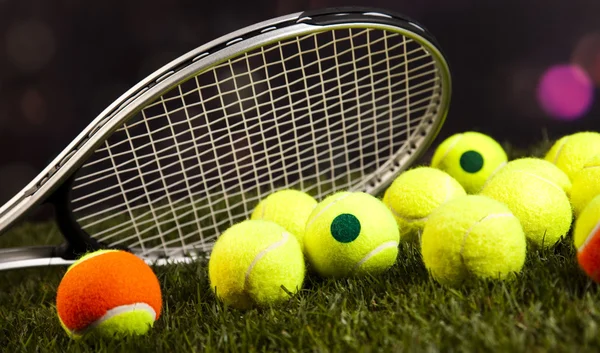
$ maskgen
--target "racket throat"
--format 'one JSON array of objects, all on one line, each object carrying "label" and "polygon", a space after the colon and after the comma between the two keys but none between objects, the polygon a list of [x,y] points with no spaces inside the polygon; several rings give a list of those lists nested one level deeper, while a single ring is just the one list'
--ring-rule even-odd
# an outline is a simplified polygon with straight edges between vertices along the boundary
[{"label": "racket throat", "polygon": [[49,201],[54,205],[55,215],[56,222],[60,231],[68,241],[57,248],[57,256],[67,260],[73,260],[78,258],[88,252],[98,250],[106,247],[84,231],[76,221],[73,214],[71,204],[71,193],[74,176],[72,176],[67,180],[54,192]]}]

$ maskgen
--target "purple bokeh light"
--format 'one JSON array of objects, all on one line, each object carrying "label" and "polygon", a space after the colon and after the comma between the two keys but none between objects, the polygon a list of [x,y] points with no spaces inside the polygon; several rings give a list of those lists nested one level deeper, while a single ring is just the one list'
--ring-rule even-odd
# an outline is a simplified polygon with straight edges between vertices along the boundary
[{"label": "purple bokeh light", "polygon": [[557,65],[549,68],[541,77],[538,84],[537,95],[539,103],[543,110],[552,117],[562,120],[574,120],[582,116],[588,111],[592,104],[594,91],[593,82],[584,70],[576,65]]}]

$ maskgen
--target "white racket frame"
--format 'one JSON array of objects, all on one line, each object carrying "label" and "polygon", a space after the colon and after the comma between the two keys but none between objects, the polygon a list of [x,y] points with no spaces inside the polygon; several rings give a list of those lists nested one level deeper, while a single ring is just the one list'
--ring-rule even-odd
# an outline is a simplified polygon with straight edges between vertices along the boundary
[{"label": "white racket frame", "polygon": [[[130,89],[99,114],[44,170],[16,195],[0,208],[0,235],[8,230],[29,211],[44,201],[66,180],[74,173],[107,137],[146,105],[183,82],[231,58],[259,47],[295,36],[299,36],[326,30],[369,27],[397,33],[416,40],[430,52],[442,76],[438,115],[433,125],[428,127],[428,131],[415,131],[403,150],[397,151],[394,157],[354,188],[373,194],[379,192],[430,145],[445,120],[449,105],[451,93],[451,78],[447,62],[437,46],[419,33],[426,33],[422,27],[412,22],[407,22],[415,31],[387,24],[365,21],[361,22],[320,25],[304,23],[311,18],[302,17],[303,11],[258,23],[231,33],[192,50],[164,66]],[[16,257],[12,262],[0,262],[0,270],[28,267],[70,264],[74,261],[55,257],[47,258],[33,258],[20,259]],[[193,261],[195,256],[185,255],[168,258],[144,258],[149,264],[162,264]],[[393,17],[383,12],[365,12],[364,15],[377,16],[390,19]],[[393,168],[399,164],[402,168]]]}]

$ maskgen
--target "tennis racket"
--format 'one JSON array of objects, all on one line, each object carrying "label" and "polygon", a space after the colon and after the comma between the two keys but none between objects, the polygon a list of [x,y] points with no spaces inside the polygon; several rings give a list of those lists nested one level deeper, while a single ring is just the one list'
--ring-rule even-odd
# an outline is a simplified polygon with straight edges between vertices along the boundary
[{"label": "tennis racket", "polygon": [[250,26],[210,42],[167,64],[122,95],[86,127],[32,182],[0,208],[0,234],[5,232],[43,202],[55,207],[56,223],[66,241],[62,245],[0,249],[0,269],[69,264],[85,252],[105,248],[127,249],[152,264],[185,261],[209,254],[216,238],[228,227],[247,218],[260,200],[279,189],[294,188],[309,193],[318,200],[338,190],[364,191],[376,195],[427,149],[443,124],[449,106],[451,83],[448,65],[433,37],[421,25],[401,15],[379,9],[359,8],[334,8],[288,15]]}]

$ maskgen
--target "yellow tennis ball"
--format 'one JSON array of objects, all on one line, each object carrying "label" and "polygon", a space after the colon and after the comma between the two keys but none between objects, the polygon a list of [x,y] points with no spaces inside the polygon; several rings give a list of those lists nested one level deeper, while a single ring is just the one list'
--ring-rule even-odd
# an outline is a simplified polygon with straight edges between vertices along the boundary
[{"label": "yellow tennis ball", "polygon": [[456,134],[443,141],[437,148],[432,159],[431,166],[443,170],[456,179],[464,188],[467,193],[472,194],[479,192],[489,176],[493,174],[496,170],[507,162],[508,158],[501,145],[489,136],[476,132],[467,132]]},{"label": "yellow tennis ball", "polygon": [[369,274],[378,274],[388,269],[395,263],[398,253],[398,245],[400,237],[398,227],[391,212],[382,201],[366,193],[360,192],[338,192],[327,197],[317,205],[311,214],[306,225],[304,242],[306,255],[311,265],[318,274],[324,277],[340,277]]},{"label": "yellow tennis ball", "polygon": [[253,307],[261,307],[278,304],[290,298],[288,293],[296,293],[302,286],[305,274],[305,267],[304,258],[299,244],[296,238],[279,225],[271,221],[257,220],[247,220],[232,226],[222,233],[215,243],[209,259],[209,278],[211,288],[218,298],[229,306],[239,309],[249,309]]},{"label": "yellow tennis ball", "polygon": [[600,282],[600,194],[590,201],[588,205],[584,208],[575,223],[574,232],[574,244],[577,249],[577,256],[580,267],[596,282]]},{"label": "yellow tennis ball", "polygon": [[548,247],[553,245],[569,232],[572,220],[572,211],[570,201],[562,188],[552,181],[529,171],[519,170],[512,170],[495,175],[486,185],[480,194],[490,197],[507,205],[510,210],[520,221],[527,238],[538,246]]},{"label": "yellow tennis ball", "polygon": [[593,156],[600,154],[600,133],[594,132],[580,132],[565,136],[556,141],[547,153],[545,159],[553,163],[566,173],[569,178],[573,180],[575,174]]},{"label": "yellow tennis ball", "polygon": [[383,201],[391,210],[400,230],[400,239],[412,242],[418,241],[426,221],[431,212],[442,204],[456,197],[466,195],[464,188],[451,176],[441,170],[429,167],[419,167],[404,172],[394,180],[384,194]]},{"label": "yellow tennis ball", "polygon": [[575,222],[573,236],[574,245],[578,249],[584,245],[584,243],[590,234],[593,229],[600,221],[600,195],[595,196],[582,211],[579,216]]},{"label": "yellow tennis ball", "polygon": [[310,214],[317,205],[317,201],[311,196],[306,193],[297,190],[289,189],[274,192],[261,201],[260,201],[249,218],[253,220],[260,219],[273,221],[283,227],[296,237],[302,249],[304,248],[303,240],[305,224]]},{"label": "yellow tennis ball", "polygon": [[133,335],[143,335],[152,327],[161,314],[162,298],[159,281],[153,271],[143,260],[128,252],[117,250],[101,250],[87,254],[70,266],[61,281],[57,291],[56,306],[61,325],[70,336],[75,339],[98,336],[112,338],[122,338]]},{"label": "yellow tennis ball", "polygon": [[510,161],[490,177],[486,183],[490,181],[494,176],[500,173],[508,172],[518,170],[526,171],[544,178],[560,186],[568,196],[570,194],[572,185],[571,181],[567,175],[559,168],[555,165],[548,161],[540,158],[527,157],[525,158],[521,158]]},{"label": "yellow tennis ball", "polygon": [[468,195],[453,199],[442,205],[433,212],[427,221],[423,231],[421,248],[424,264],[435,280],[445,285],[452,286],[457,286],[470,277],[497,279],[506,279],[515,273],[520,272],[525,262],[526,250],[526,239],[519,221],[511,212],[506,205],[487,197],[478,195]]},{"label": "yellow tennis ball", "polygon": [[571,202],[576,216],[580,214],[585,207],[595,196],[600,194],[600,153],[587,161],[580,170],[574,173],[571,195]]}]

